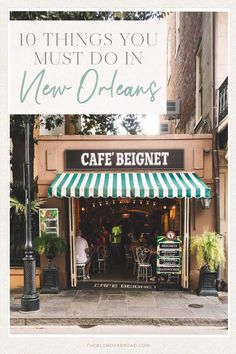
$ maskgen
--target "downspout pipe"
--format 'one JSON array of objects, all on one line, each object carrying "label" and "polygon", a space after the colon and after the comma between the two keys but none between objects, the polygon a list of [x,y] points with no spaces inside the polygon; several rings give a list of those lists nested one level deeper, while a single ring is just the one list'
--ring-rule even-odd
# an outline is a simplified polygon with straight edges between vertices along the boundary
[{"label": "downspout pipe", "polygon": [[[213,164],[214,186],[214,195],[215,217],[215,230],[217,234],[220,234],[220,188],[219,167],[218,142],[217,119],[217,113],[216,90],[215,70],[216,68],[215,62],[216,46],[215,35],[216,31],[215,16],[215,11],[212,14],[212,66],[213,70],[212,77],[213,110],[212,115],[213,113],[213,143],[212,141],[213,149]],[[221,266],[219,265],[217,269],[217,279],[216,286],[219,291],[220,289],[220,270]]]},{"label": "downspout pipe", "polygon": [[213,153],[213,165],[214,187],[214,195],[215,217],[215,229],[216,233],[220,234],[220,190],[219,167],[218,146],[218,142],[217,119],[216,93],[215,70],[215,51],[216,53],[215,32],[216,28],[215,23],[215,14],[213,11],[212,16],[212,72],[212,90],[213,108],[212,112],[213,126],[213,139],[212,143]]}]

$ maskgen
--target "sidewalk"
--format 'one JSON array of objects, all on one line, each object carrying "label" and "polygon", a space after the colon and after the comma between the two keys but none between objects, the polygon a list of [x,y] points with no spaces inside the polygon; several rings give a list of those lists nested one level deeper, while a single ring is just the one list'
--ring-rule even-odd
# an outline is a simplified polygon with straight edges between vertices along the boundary
[{"label": "sidewalk", "polygon": [[10,322],[12,326],[59,325],[57,326],[70,325],[90,326],[107,324],[118,325],[124,324],[137,325],[174,326],[202,326],[227,327],[227,296],[220,297],[200,297],[194,294],[178,291],[135,291],[107,290],[66,290],[57,295],[40,294],[40,311],[32,313],[20,313],[21,293],[17,292],[11,293],[11,318]]}]

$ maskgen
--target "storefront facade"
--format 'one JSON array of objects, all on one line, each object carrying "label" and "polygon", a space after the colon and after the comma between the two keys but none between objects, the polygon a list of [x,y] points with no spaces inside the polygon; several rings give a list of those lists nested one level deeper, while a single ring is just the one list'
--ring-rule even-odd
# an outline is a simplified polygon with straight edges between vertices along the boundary
[{"label": "storefront facade", "polygon": [[[183,135],[147,136],[68,136],[64,135],[52,136],[40,136],[38,140],[38,197],[46,199],[44,208],[59,208],[59,233],[66,241],[69,246],[67,254],[56,258],[55,262],[58,268],[61,288],[66,288],[76,286],[76,276],[74,248],[76,233],[82,220],[86,221],[83,211],[91,209],[89,216],[99,206],[111,204],[111,210],[119,198],[120,208],[127,209],[126,198],[131,203],[138,205],[137,209],[142,210],[144,202],[148,210],[151,204],[153,213],[160,205],[162,209],[168,206],[169,214],[161,213],[161,224],[157,227],[162,234],[174,228],[183,238],[183,249],[181,283],[182,287],[195,290],[197,286],[199,273],[195,258],[189,254],[189,241],[193,235],[198,235],[207,230],[214,230],[214,203],[207,209],[202,209],[200,198],[209,198],[212,194],[213,187],[212,166],[212,138],[211,134],[197,135]],[[41,269],[46,264],[46,260],[41,258]]]}]

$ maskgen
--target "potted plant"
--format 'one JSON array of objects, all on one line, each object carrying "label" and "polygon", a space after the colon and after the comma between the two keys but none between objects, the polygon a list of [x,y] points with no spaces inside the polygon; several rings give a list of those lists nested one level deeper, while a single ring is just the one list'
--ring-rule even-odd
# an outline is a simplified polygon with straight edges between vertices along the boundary
[{"label": "potted plant", "polygon": [[55,234],[47,233],[42,233],[35,241],[34,249],[41,255],[45,255],[48,261],[47,267],[43,269],[43,286],[40,293],[59,293],[58,271],[54,264],[53,265],[53,260],[57,254],[63,254],[66,250],[66,244],[64,240],[59,236]]},{"label": "potted plant", "polygon": [[205,296],[217,296],[218,294],[216,288],[217,273],[217,269],[220,264],[225,262],[225,258],[224,253],[221,242],[221,236],[215,232],[209,231],[205,231],[202,235],[194,237],[191,243],[190,249],[192,253],[196,252],[197,256],[197,260],[201,265],[199,283],[198,294]]}]

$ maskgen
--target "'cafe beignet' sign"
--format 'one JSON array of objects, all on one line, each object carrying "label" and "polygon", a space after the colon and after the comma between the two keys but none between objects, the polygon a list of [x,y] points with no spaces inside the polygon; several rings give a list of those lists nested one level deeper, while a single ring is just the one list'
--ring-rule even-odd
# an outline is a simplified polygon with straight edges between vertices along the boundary
[{"label": "'cafe beignet' sign", "polygon": [[125,169],[123,168],[132,169],[184,169],[184,149],[168,149],[158,150],[154,150],[144,150],[146,151],[138,150],[65,150],[65,170],[102,170]]}]

